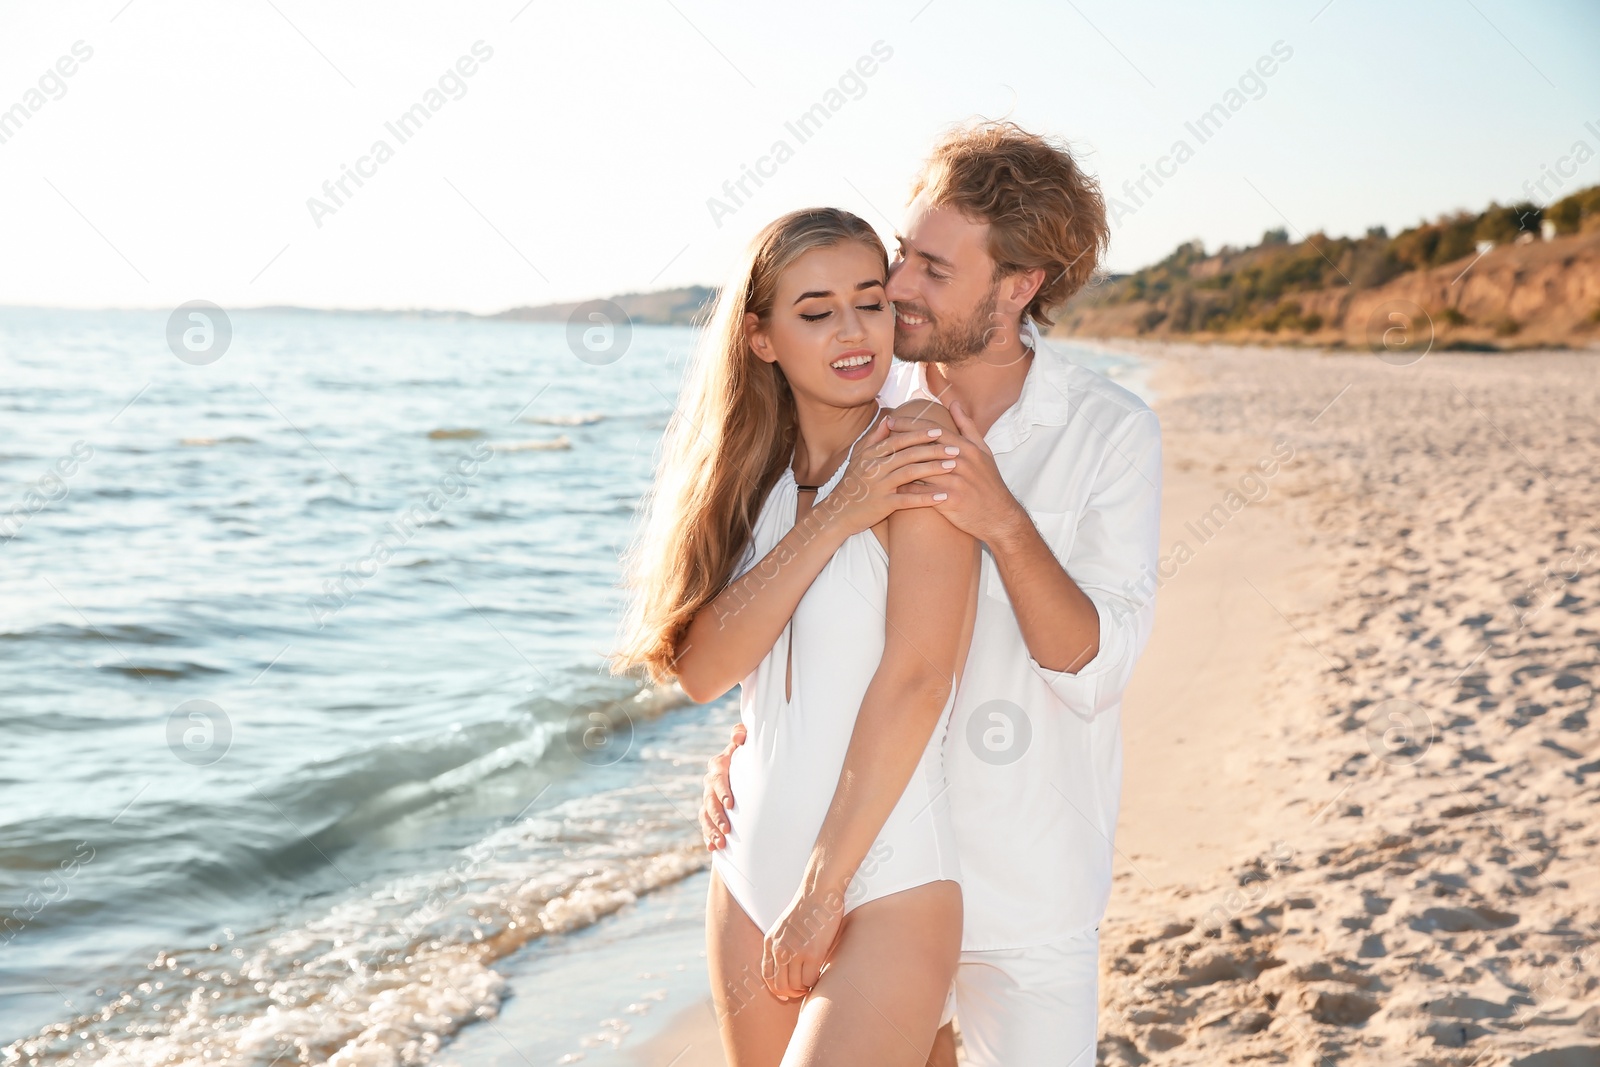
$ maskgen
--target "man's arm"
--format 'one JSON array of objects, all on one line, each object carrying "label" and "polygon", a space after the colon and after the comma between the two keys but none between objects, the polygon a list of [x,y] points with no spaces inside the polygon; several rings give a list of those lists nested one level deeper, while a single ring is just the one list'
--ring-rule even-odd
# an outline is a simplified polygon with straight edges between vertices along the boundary
[{"label": "man's arm", "polygon": [[[954,472],[934,476],[929,484],[946,489],[949,498],[937,508],[955,525],[983,541],[992,552],[1035,668],[1059,697],[1083,717],[1091,717],[1116,701],[1147,638],[1153,618],[1153,590],[1149,589],[1158,562],[1161,461],[1159,424],[1154,412],[1141,408],[1112,431],[1066,560],[1058,560],[1002,477],[981,432],[956,402],[949,408],[960,435],[953,439],[967,460]],[[909,423],[897,418],[896,430]]]},{"label": "man's arm", "polygon": [[995,533],[989,545],[1029,651],[1035,662],[1059,672],[1074,673],[1095,659],[1100,647],[1101,619],[1093,601],[1069,575],[1024,510],[1019,508],[1019,514]]},{"label": "man's arm", "polygon": [[1146,409],[1131,416],[1113,433],[1097,471],[1067,559],[1058,561],[1024,511],[1022,520],[989,543],[1035,668],[1074,711],[1089,718],[1117,701],[1148,638],[1153,618],[1153,580],[1158,562],[1161,461],[1159,424],[1154,413]]}]

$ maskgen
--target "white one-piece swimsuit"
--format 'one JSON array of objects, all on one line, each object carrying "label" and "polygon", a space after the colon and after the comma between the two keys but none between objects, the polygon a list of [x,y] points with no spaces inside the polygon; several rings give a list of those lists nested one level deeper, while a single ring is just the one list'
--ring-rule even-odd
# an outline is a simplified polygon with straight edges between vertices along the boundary
[{"label": "white one-piece swimsuit", "polygon": [[[791,903],[836,788],[862,700],[885,648],[888,554],[869,529],[848,538],[809,587],[773,649],[741,684],[741,715],[748,737],[731,758],[730,781],[735,802],[725,848],[713,853],[713,865],[738,904],[763,932],[769,931]],[[845,894],[845,912],[869,901],[937,880],[960,880],[941,751],[954,697],[944,708],[908,784]],[[798,492],[792,471],[786,469],[765,500],[736,577],[749,572],[795,524]],[[842,477],[848,458],[816,494],[819,503]],[[785,674],[792,647],[791,694],[785,696]],[[736,613],[725,624],[739,625]]]}]

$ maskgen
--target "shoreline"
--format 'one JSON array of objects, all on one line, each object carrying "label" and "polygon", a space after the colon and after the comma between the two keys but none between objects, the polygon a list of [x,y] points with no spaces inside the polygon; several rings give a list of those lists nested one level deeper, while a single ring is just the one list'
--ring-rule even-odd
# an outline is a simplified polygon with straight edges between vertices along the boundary
[{"label": "shoreline", "polygon": [[[1212,876],[1227,864],[1271,845],[1273,811],[1252,801],[1257,794],[1280,795],[1299,784],[1293,768],[1257,764],[1251,754],[1273,748],[1287,727],[1294,700],[1275,700],[1272,676],[1260,667],[1262,651],[1284,662],[1278,674],[1302,678],[1316,656],[1291,642],[1282,616],[1319,609],[1331,594],[1326,579],[1307,558],[1300,524],[1279,483],[1295,462],[1291,440],[1268,433],[1193,434],[1169,425],[1168,411],[1204,390],[1204,379],[1187,355],[1165,347],[1139,354],[1154,366],[1151,376],[1163,425],[1164,463],[1160,580],[1155,628],[1124,697],[1124,777],[1117,840],[1116,885],[1132,882],[1170,890]],[[1229,492],[1246,502],[1235,512],[1227,507]]]}]

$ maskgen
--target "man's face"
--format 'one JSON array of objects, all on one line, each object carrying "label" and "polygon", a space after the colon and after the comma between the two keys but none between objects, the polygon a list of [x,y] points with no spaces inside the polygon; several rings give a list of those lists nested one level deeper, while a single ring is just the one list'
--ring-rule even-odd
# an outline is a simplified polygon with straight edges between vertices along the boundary
[{"label": "man's face", "polygon": [[1000,325],[996,314],[999,280],[995,276],[995,263],[988,251],[989,224],[971,221],[954,208],[930,205],[922,195],[909,206],[897,253],[890,269],[887,294],[895,306],[895,355],[908,361],[956,364],[982,353],[992,330]]}]

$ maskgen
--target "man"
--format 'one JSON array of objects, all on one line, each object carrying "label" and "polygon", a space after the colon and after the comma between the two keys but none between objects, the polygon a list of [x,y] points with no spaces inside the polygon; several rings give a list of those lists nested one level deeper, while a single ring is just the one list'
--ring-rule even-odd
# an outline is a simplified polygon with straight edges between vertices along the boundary
[{"label": "man", "polygon": [[[969,1064],[1020,1066],[1095,1063],[1099,924],[1109,896],[1121,770],[1120,697],[1150,632],[1158,542],[1160,444],[1157,418],[1138,397],[1043,345],[1035,326],[1089,280],[1108,239],[1103,200],[1066,149],[1008,123],[982,123],[954,132],[937,145],[917,179],[887,292],[897,311],[896,364],[879,400],[888,406],[931,396],[948,406],[959,431],[957,468],[929,482],[948,496],[935,506],[983,545],[979,607],[943,750],[964,886],[963,950],[952,994]],[[743,738],[736,728],[733,744],[710,762],[701,821],[710,848],[727,832],[727,758]],[[954,1064],[953,1041],[947,1024],[929,1062]],[[853,748],[876,724],[858,719]]]}]

